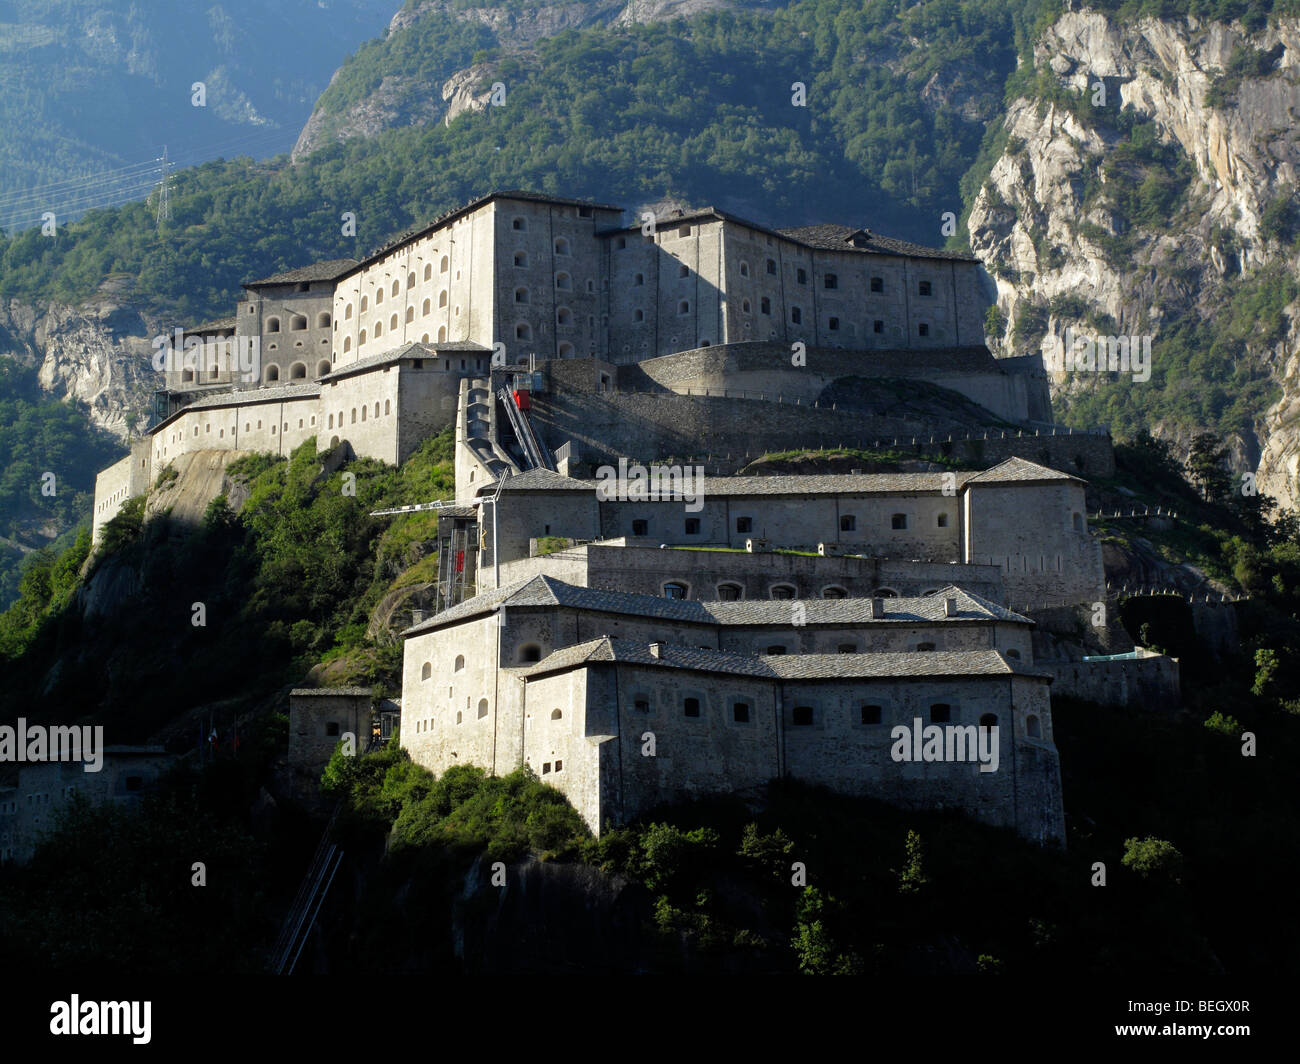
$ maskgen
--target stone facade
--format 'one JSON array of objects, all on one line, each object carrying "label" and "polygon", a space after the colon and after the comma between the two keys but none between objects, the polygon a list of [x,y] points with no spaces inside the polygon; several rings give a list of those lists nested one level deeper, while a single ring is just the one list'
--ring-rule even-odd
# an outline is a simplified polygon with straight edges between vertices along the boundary
[{"label": "stone facade", "polygon": [[[402,742],[416,761],[435,772],[466,762],[501,773],[523,763],[563,791],[597,832],[624,823],[663,802],[715,792],[742,792],[787,775],[913,807],[954,807],[1042,842],[1063,839],[1059,775],[1051,731],[1046,677],[1031,667],[1030,621],[952,587],[923,599],[700,603],[584,589],[539,576],[468,601],[408,630],[405,643]],[[899,763],[890,758],[892,728],[943,719],[959,727],[999,724],[999,769],[982,774],[971,764]],[[645,754],[647,734],[653,734],[654,755]]]},{"label": "stone facade", "polygon": [[47,762],[23,764],[19,767],[16,786],[0,787],[0,862],[24,863],[29,859],[41,834],[53,828],[59,808],[75,794],[80,794],[93,804],[109,802],[132,804],[144,795],[174,760],[161,746],[109,746],[104,748],[102,766],[98,772],[85,772],[82,762]]},{"label": "stone facade", "polygon": [[356,753],[364,752],[371,741],[373,722],[373,691],[369,688],[297,688],[290,692],[289,708],[290,712],[288,760],[290,764],[317,772],[323,770],[344,735],[351,734]]}]

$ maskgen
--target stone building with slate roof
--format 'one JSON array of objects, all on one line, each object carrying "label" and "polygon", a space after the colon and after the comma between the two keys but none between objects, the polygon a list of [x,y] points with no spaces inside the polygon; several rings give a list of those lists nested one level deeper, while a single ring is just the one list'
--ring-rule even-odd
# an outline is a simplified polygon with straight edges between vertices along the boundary
[{"label": "stone building with slate roof", "polygon": [[[625,823],[662,803],[716,793],[752,795],[772,779],[789,776],[912,808],[953,808],[1041,843],[1064,841],[1058,757],[1053,741],[1047,675],[1033,666],[1029,619],[952,585],[921,598],[695,601],[574,586],[547,576],[533,576],[479,595],[413,626],[405,634],[402,743],[417,762],[437,773],[466,762],[502,774],[523,763],[564,793],[597,833]],[[997,750],[989,772],[973,760],[896,760],[896,730],[919,721]]]}]

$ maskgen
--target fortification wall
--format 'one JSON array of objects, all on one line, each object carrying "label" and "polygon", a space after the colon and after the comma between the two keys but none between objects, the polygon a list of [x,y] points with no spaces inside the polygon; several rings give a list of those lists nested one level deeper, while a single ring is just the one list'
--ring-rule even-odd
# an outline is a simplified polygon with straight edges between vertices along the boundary
[{"label": "fortification wall", "polygon": [[1054,676],[1053,692],[1101,704],[1146,709],[1176,709],[1181,703],[1180,671],[1178,659],[1160,655],[1146,657],[1101,661],[1042,662],[1035,667]]},{"label": "fortification wall", "polygon": [[151,476],[152,464],[151,444],[148,438],[131,441],[130,453],[118,462],[97,474],[94,494],[92,536],[92,543],[99,543],[103,526],[121,511],[122,507],[129,499],[147,492],[152,480]]}]

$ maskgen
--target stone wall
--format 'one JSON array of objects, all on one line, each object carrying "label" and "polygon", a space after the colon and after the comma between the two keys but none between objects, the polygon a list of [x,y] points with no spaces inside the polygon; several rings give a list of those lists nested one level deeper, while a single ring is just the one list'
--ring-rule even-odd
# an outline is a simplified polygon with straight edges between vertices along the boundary
[{"label": "stone wall", "polygon": [[94,495],[93,512],[92,543],[99,543],[103,526],[121,511],[122,506],[130,499],[146,493],[151,485],[152,457],[152,447],[148,437],[132,441],[130,453],[118,462],[97,474]]},{"label": "stone wall", "polygon": [[1180,672],[1178,659],[1156,654],[1144,657],[1102,661],[1041,662],[1035,667],[1053,675],[1053,694],[1068,696],[1104,705],[1125,706],[1137,709],[1177,709],[1181,704]]},{"label": "stone wall", "polygon": [[[717,600],[719,583],[740,585],[742,599],[769,599],[774,585],[793,587],[796,598],[820,598],[828,587],[841,588],[851,597],[865,597],[883,589],[900,596],[921,596],[952,583],[998,603],[1003,599],[1000,567],[851,557],[823,557],[769,552],[743,553],[690,550],[660,550],[657,543],[627,539],[613,542],[627,545],[584,544],[539,557],[517,559],[501,564],[501,578],[503,585],[536,574],[545,574],[579,586],[661,595],[666,581],[679,581],[687,587],[686,599]],[[490,571],[482,573],[480,586],[485,589],[494,586]]]},{"label": "stone wall", "polygon": [[322,771],[344,735],[350,732],[354,741],[354,749],[358,755],[366,750],[372,734],[372,706],[373,692],[368,688],[340,688],[336,689],[296,689],[290,692],[289,709],[290,718],[288,758],[291,765],[308,768],[314,771]]}]

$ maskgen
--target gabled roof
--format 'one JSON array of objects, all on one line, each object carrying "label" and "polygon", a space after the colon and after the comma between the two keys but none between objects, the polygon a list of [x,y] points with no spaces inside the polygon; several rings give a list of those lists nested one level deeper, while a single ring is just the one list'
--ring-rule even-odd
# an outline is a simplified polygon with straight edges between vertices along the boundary
[{"label": "gabled roof", "polygon": [[[547,469],[533,468],[506,478],[502,491],[546,490],[575,491],[594,493],[597,482],[593,480],[581,480],[569,477]],[[495,491],[495,481],[485,485],[479,493]]]},{"label": "gabled roof", "polygon": [[616,663],[781,680],[885,679],[1018,676],[1048,679],[1052,677],[1005,657],[997,650],[937,652],[755,656],[732,654],[675,644],[660,643],[658,655],[652,653],[648,644],[606,636],[559,650],[519,673],[528,679],[599,663]]},{"label": "gabled roof", "polygon": [[986,470],[968,477],[964,483],[986,485],[995,484],[1058,481],[1072,481],[1078,483],[1084,483],[1080,479],[1055,469],[1038,464],[1019,457],[1012,457]]},{"label": "gabled roof", "polygon": [[[728,222],[789,241],[811,249],[853,252],[869,255],[886,255],[959,261],[976,261],[972,254],[928,247],[876,234],[867,229],[833,223],[780,229],[765,226],[714,207],[710,206],[656,217],[656,228],[662,231],[703,221]],[[623,234],[640,231],[640,222],[603,231],[599,235]]]},{"label": "gabled roof", "polygon": [[202,323],[185,329],[184,334],[188,336],[208,332],[213,332],[236,329],[238,317],[232,316]]},{"label": "gabled roof", "polygon": [[[502,606],[559,606],[591,611],[706,625],[792,627],[795,606],[801,608],[802,624],[850,626],[889,624],[923,624],[1008,622],[1028,625],[1034,622],[989,600],[951,585],[932,596],[882,599],[884,617],[873,616],[871,598],[783,600],[696,601],[578,586],[544,575],[536,575],[479,595],[407,629],[403,634],[409,636],[493,613]],[[945,599],[957,599],[957,614],[945,616]]]},{"label": "gabled roof", "polygon": [[[798,474],[755,476],[706,476],[695,486],[706,496],[797,495],[816,494],[897,494],[942,492],[950,482],[947,472],[933,473],[821,474]],[[571,478],[545,470],[531,470],[507,480],[503,490],[559,490],[595,492],[602,481]],[[977,474],[968,470],[953,473],[958,487]],[[495,490],[495,482],[489,482],[479,489],[480,494]]]},{"label": "gabled roof", "polygon": [[447,343],[432,343],[410,342],[380,353],[334,369],[316,379],[323,382],[334,380],[395,363],[405,358],[439,357],[456,353],[490,354],[492,349],[473,343],[458,341]]},{"label": "gabled roof", "polygon": [[243,282],[243,287],[248,288],[317,281],[334,281],[350,271],[356,264],[356,260],[349,258],[339,258],[315,263],[305,266],[281,272],[264,278]]}]

